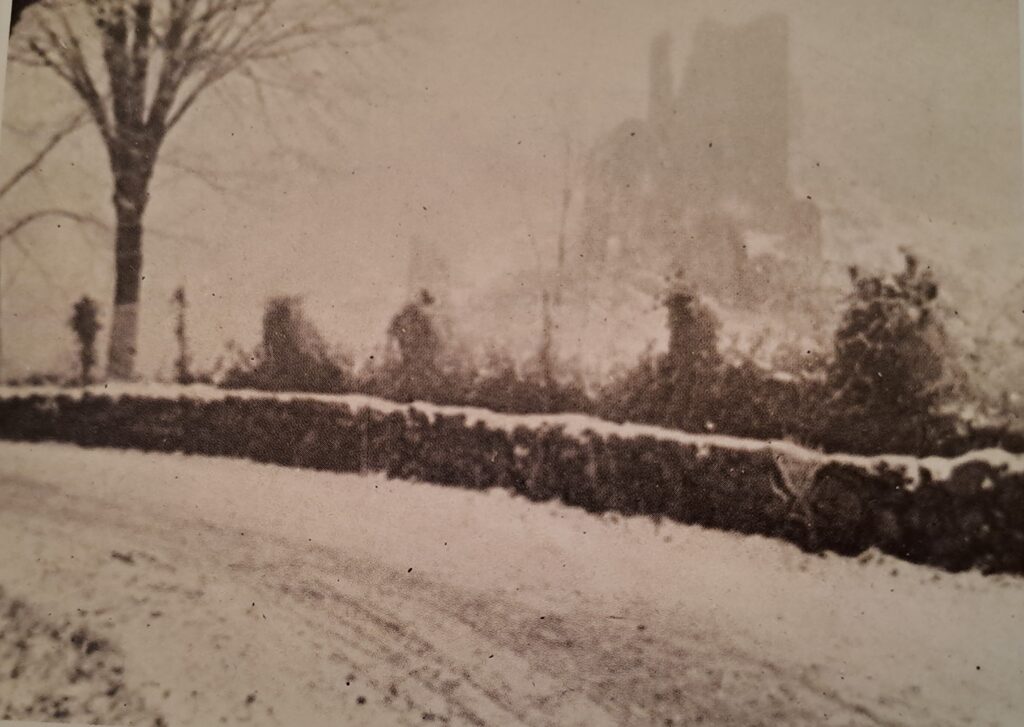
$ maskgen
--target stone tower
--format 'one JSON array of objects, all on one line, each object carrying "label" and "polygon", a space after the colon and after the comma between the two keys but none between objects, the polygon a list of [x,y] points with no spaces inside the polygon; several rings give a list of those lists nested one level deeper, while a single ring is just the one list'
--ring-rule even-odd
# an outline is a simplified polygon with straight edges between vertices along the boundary
[{"label": "stone tower", "polygon": [[764,214],[790,196],[788,167],[790,130],[788,29],[786,19],[777,15],[767,15],[735,28],[712,21],[700,23],[694,37],[694,43],[676,99],[678,127],[673,137],[680,155],[678,165],[691,181],[689,188],[697,198],[693,202],[719,204],[727,201],[755,207]]},{"label": "stone tower", "polygon": [[[789,175],[790,137],[789,27],[785,16],[765,15],[738,26],[707,20],[697,27],[685,70],[674,88],[669,35],[658,35],[650,45],[647,117],[623,121],[593,148],[587,161],[580,247],[583,262],[612,263],[643,269],[669,266],[684,270],[692,286],[738,303],[757,304],[750,292],[772,284],[773,270],[820,258],[820,216],[813,202],[795,197]],[[776,259],[752,260],[748,250],[754,248]]]}]

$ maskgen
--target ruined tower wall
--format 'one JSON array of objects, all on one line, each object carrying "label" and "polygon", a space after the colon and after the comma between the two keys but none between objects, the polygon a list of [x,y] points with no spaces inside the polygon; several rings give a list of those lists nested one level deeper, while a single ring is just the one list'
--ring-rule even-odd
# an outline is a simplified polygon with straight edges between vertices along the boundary
[{"label": "ruined tower wall", "polygon": [[785,16],[766,15],[739,26],[705,20],[696,30],[690,55],[677,87],[673,88],[669,35],[660,35],[650,44],[648,118],[623,122],[596,145],[588,159],[582,245],[585,261],[628,255],[638,263],[668,256],[701,276],[700,284],[744,286],[745,238],[749,233],[775,236],[804,249],[801,239],[816,240],[817,212],[795,198],[789,180],[790,130],[789,30]]},{"label": "ruined tower wall", "polygon": [[784,16],[768,15],[736,28],[709,21],[700,25],[694,37],[694,46],[681,82],[676,104],[680,112],[674,142],[679,152],[679,170],[692,181],[691,190],[699,203],[720,202],[730,199],[762,208],[789,194],[788,164],[790,125],[789,111],[788,30]]}]

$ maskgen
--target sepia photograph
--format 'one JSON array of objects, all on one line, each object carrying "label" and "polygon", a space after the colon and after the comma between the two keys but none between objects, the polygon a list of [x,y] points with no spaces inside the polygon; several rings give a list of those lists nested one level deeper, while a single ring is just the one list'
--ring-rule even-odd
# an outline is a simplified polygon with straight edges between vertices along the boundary
[{"label": "sepia photograph", "polygon": [[1024,19],[1012,0],[0,0],[6,35],[0,138],[0,723],[173,727],[294,725],[1012,727],[1024,724]]}]

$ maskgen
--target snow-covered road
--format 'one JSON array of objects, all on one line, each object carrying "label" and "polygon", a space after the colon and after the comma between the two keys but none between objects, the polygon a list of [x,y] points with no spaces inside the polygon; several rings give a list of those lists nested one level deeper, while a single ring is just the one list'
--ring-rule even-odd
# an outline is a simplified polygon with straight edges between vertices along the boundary
[{"label": "snow-covered road", "polygon": [[[871,562],[805,555],[785,544],[642,519],[597,517],[556,504],[532,504],[499,491],[476,492],[360,476],[292,470],[240,461],[0,442],[0,586],[48,624],[80,624],[109,644],[109,662],[117,661],[136,721],[159,715],[169,724],[451,724],[1012,725],[1024,721],[1024,579],[945,574],[873,555]],[[0,680],[0,706],[76,688],[56,666]]]}]

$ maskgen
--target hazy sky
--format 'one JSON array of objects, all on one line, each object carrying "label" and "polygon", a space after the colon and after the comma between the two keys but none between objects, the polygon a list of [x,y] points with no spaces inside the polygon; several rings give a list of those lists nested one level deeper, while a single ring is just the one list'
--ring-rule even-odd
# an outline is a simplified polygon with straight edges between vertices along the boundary
[{"label": "hazy sky", "polygon": [[[372,73],[363,84],[335,50],[303,57],[293,71],[271,69],[276,76],[308,79],[298,93],[271,93],[264,108],[245,83],[232,83],[209,95],[173,134],[154,185],[145,252],[140,370],[169,372],[174,349],[168,303],[174,286],[185,284],[192,302],[192,336],[200,359],[216,354],[228,339],[254,345],[262,302],[272,293],[300,293],[328,338],[360,351],[380,341],[388,317],[406,298],[408,242],[414,235],[449,258],[455,287],[490,285],[552,253],[566,138],[578,154],[621,120],[645,114],[648,46],[656,32],[671,30],[677,80],[682,72],[694,27],[706,16],[734,23],[774,10],[789,16],[794,97],[792,176],[797,194],[813,194],[837,227],[898,230],[913,240],[882,236],[884,244],[912,243],[951,267],[974,266],[963,278],[1001,292],[1024,278],[1024,262],[1018,251],[1022,153],[1017,4],[1007,0],[905,0],[716,2],[563,0],[436,0],[417,4],[394,28],[396,43],[360,60]],[[65,226],[38,228],[21,239],[31,257],[3,242],[3,355],[8,372],[70,365],[73,350],[65,322],[73,299],[89,292],[108,310],[113,280],[109,234]],[[63,205],[109,217],[109,179],[95,134],[87,129],[68,141],[36,177],[0,205],[3,221],[33,207]],[[43,73],[9,68],[0,167],[12,170],[74,101]],[[828,246],[836,254],[854,238],[836,231]]]}]

